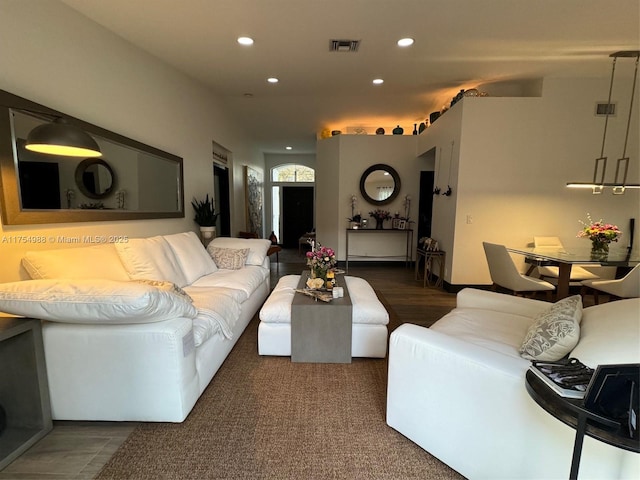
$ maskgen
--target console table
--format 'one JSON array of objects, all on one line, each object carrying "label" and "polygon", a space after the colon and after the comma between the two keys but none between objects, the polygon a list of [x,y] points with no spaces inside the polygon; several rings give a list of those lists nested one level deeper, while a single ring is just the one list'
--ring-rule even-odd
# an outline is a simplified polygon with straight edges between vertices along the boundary
[{"label": "console table", "polygon": [[[411,261],[411,247],[413,243],[413,229],[346,229],[346,250],[345,269],[348,273],[349,261],[349,257],[370,257],[372,256],[360,255],[350,255],[349,250],[349,239],[351,235],[378,235],[401,234],[406,236],[405,266],[408,266]],[[402,258],[397,255],[387,256],[388,257]],[[374,256],[379,258],[384,256]]]},{"label": "console table", "polygon": [[9,317],[0,317],[0,381],[0,436],[0,470],[1,470],[48,433],[52,428],[49,393],[44,358],[40,320]]},{"label": "console table", "polygon": [[569,476],[570,480],[577,479],[584,436],[585,434],[598,440],[622,449],[640,453],[640,438],[630,438],[628,433],[616,422],[584,409],[584,400],[566,398],[557,394],[533,373],[527,370],[526,377],[526,389],[535,402],[553,416],[572,428],[576,429],[573,454]]}]

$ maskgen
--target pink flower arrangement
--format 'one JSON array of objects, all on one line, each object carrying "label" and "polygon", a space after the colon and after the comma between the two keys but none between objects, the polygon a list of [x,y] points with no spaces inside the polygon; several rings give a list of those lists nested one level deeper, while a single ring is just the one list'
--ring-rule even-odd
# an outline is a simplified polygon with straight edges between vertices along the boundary
[{"label": "pink flower arrangement", "polygon": [[337,263],[335,252],[332,248],[322,246],[316,242],[312,250],[306,253],[307,265],[313,270],[328,270],[334,267]]},{"label": "pink flower arrangement", "polygon": [[622,235],[622,233],[616,225],[605,223],[603,223],[602,219],[596,222],[593,222],[589,214],[587,214],[589,224],[579,221],[585,226],[582,230],[578,232],[577,237],[587,238],[593,242],[604,243],[617,242]]}]

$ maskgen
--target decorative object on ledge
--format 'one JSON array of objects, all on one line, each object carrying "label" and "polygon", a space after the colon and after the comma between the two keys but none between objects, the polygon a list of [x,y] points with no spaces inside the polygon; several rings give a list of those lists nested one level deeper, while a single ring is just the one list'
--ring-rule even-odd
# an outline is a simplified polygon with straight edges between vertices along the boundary
[{"label": "decorative object on ledge", "polygon": [[427,128],[428,120],[428,118],[425,122],[421,122],[419,125],[418,132],[421,133]]},{"label": "decorative object on ledge", "polygon": [[360,228],[360,223],[362,219],[361,214],[358,212],[356,215],[355,210],[357,199],[356,195],[352,194],[350,198],[351,204],[351,216],[348,220],[350,224],[348,228],[355,229]]},{"label": "decorative object on ledge", "polygon": [[566,187],[579,188],[591,188],[593,194],[601,194],[605,187],[612,187],[612,194],[619,195],[625,193],[626,188],[640,188],[640,184],[627,184],[627,179],[629,159],[626,155],[630,126],[632,118],[633,103],[634,99],[640,55],[640,51],[621,51],[610,54],[613,59],[608,99],[607,105],[611,104],[616,62],[618,58],[635,58],[635,66],[634,75],[629,105],[629,110],[622,156],[617,160],[615,176],[612,183],[605,182],[605,177],[608,158],[604,154],[605,145],[610,108],[606,108],[605,119],[600,157],[595,159],[593,178],[592,182],[568,182]]},{"label": "decorative object on ledge", "polygon": [[380,128],[377,128],[375,133],[377,134],[375,135],[384,135],[385,133],[385,129],[381,127],[379,127]]},{"label": "decorative object on ledge", "polygon": [[418,134],[417,125],[418,124],[414,123],[414,128],[412,133],[413,135],[417,135]]},{"label": "decorative object on ledge", "polygon": [[392,133],[394,134],[392,135],[403,135],[404,129],[398,125],[397,126],[397,127],[393,129]]},{"label": "decorative object on ledge", "polygon": [[622,233],[616,225],[606,224],[601,219],[595,223],[587,212],[588,224],[580,221],[584,227],[581,231],[578,232],[577,236],[581,238],[588,238],[592,243],[592,247],[591,251],[592,255],[597,257],[604,256],[606,257],[609,251],[609,244],[612,242],[617,242],[622,235]]}]

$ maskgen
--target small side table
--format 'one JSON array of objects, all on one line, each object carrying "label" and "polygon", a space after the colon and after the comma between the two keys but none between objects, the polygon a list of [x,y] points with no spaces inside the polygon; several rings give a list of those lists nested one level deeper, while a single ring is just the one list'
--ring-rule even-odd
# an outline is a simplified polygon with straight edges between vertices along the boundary
[{"label": "small side table", "polygon": [[0,435],[0,471],[48,433],[52,428],[52,423],[48,385],[44,357],[41,326],[40,320],[10,317],[0,317],[0,391],[0,403],[6,415],[6,423],[4,431]]},{"label": "small side table", "polygon": [[[445,251],[431,251],[418,248],[416,251],[415,274],[415,281],[420,279],[419,270],[421,256],[424,260],[424,272],[422,277],[423,283],[423,288],[426,286],[439,288],[442,287],[443,283],[445,259]],[[434,279],[434,275],[435,263],[438,263],[439,267],[437,278]]]},{"label": "small side table", "polygon": [[577,430],[576,431],[571,467],[569,476],[570,480],[577,479],[584,436],[585,434],[598,440],[625,450],[640,453],[640,439],[630,438],[617,422],[584,409],[584,400],[566,398],[557,394],[533,373],[527,370],[526,377],[526,388],[532,399],[546,411],[567,425]]}]

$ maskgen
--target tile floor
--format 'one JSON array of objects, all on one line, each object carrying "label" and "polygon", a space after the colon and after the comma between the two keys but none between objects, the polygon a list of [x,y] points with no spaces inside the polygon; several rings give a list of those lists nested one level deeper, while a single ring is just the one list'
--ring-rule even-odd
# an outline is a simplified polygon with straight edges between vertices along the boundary
[{"label": "tile floor", "polygon": [[51,432],[0,472],[0,480],[89,480],[94,477],[138,424],[133,422],[76,422],[56,421]]}]

